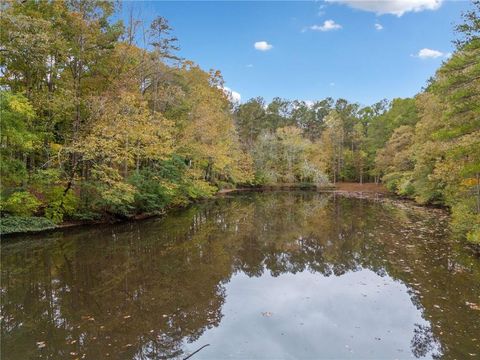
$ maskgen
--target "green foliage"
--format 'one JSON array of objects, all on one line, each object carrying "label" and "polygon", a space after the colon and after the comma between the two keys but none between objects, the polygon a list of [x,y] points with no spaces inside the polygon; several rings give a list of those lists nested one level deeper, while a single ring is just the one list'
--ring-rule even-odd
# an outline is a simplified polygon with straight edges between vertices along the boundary
[{"label": "green foliage", "polygon": [[10,216],[0,217],[0,234],[4,235],[7,234],[25,232],[33,232],[45,230],[54,229],[56,226],[51,220],[41,217]]},{"label": "green foliage", "polygon": [[170,203],[171,203],[178,191],[176,186],[171,183],[166,182],[162,177],[150,170],[142,170],[141,172],[133,174],[129,179],[129,183],[135,187],[134,204],[135,209],[139,212],[145,212],[150,213],[157,212],[165,208]]},{"label": "green foliage", "polygon": [[44,203],[44,216],[56,223],[59,223],[63,221],[65,216],[73,216],[78,207],[79,200],[77,195],[63,182],[61,172],[57,169],[53,169],[39,170],[33,175],[31,180],[32,186],[41,197]]},{"label": "green foliage", "polygon": [[457,234],[461,236],[465,236],[468,241],[474,244],[480,245],[480,214],[476,213],[473,208],[471,201],[463,201],[452,207],[452,230]]},{"label": "green foliage", "polygon": [[9,196],[6,200],[2,205],[2,210],[8,213],[16,216],[20,216],[27,217],[33,215],[37,211],[41,204],[41,203],[35,196],[30,193],[26,191],[18,191]]},{"label": "green foliage", "polygon": [[[399,111],[393,107],[382,116],[390,119],[396,127],[383,148],[377,151],[376,166],[379,172],[383,173],[383,179],[389,189],[401,195],[410,197],[423,204],[433,203],[450,207],[452,212],[452,228],[456,234],[465,237],[469,242],[477,243],[480,225],[480,41],[478,29],[480,2],[475,2],[476,9],[465,14],[466,23],[457,27],[465,36],[457,42],[458,49],[449,60],[444,63],[431,81],[427,90],[415,98],[416,113],[410,108],[412,104],[402,104],[402,117],[398,119]],[[419,120],[405,122],[406,118],[415,118]]]},{"label": "green foliage", "polygon": [[58,187],[53,187],[48,193],[46,200],[47,206],[45,210],[45,216],[49,219],[56,223],[59,223],[63,221],[65,215],[72,216],[75,212],[77,208],[78,204],[78,199],[72,191],[70,190],[65,193],[65,189]]},{"label": "green foliage", "polygon": [[296,127],[288,126],[289,127],[278,128],[274,134],[267,132],[262,133],[257,140],[253,153],[254,163],[256,171],[256,184],[262,184],[309,182],[323,184],[328,181],[326,175],[321,169],[315,156],[318,150],[312,142],[302,136],[301,130]]},{"label": "green foliage", "polygon": [[415,189],[412,183],[411,177],[411,173],[404,173],[402,177],[397,186],[397,193],[402,196],[411,197],[415,194]]},{"label": "green foliage", "polygon": [[384,146],[396,128],[405,125],[415,125],[418,120],[418,110],[415,103],[415,99],[408,98],[404,99],[398,98],[392,101],[388,110],[380,115],[372,118],[368,127],[368,137],[369,147],[373,150],[381,148]]},{"label": "green foliage", "polygon": [[89,185],[95,189],[95,195],[92,207],[96,210],[114,215],[126,216],[132,213],[134,209],[133,203],[134,204],[136,189],[130,184],[123,182],[123,179],[116,169],[105,166],[98,166],[91,170],[94,180]]},{"label": "green foliage", "polygon": [[33,109],[27,98],[20,94],[14,94],[8,91],[0,91],[0,127],[1,131],[0,152],[0,174],[3,184],[9,186],[20,185],[26,176],[26,168],[25,160],[27,156],[34,148],[34,144],[38,137],[32,131],[32,120],[35,114]]},{"label": "green foliage", "polygon": [[476,223],[473,228],[468,231],[466,235],[466,237],[467,241],[471,243],[471,244],[480,245],[480,227],[478,224],[480,221],[479,219],[476,219]]},{"label": "green foliage", "polygon": [[201,180],[193,180],[187,183],[184,190],[186,194],[189,198],[194,200],[204,198],[208,198],[215,194],[218,189],[214,186],[205,181]]},{"label": "green foliage", "polygon": [[382,180],[389,191],[394,193],[398,190],[400,185],[403,181],[403,174],[400,172],[393,172],[383,176]]}]

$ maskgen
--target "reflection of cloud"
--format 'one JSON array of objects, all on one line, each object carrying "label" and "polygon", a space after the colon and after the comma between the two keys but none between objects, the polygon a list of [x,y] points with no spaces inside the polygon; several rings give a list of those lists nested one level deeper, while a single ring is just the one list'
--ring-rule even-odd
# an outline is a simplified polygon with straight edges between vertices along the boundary
[{"label": "reflection of cloud", "polygon": [[[306,270],[298,272],[292,269],[296,273],[286,273],[276,277],[266,273],[259,277],[249,277],[241,273],[234,276],[226,286],[226,302],[222,310],[224,317],[219,328],[209,330],[193,344],[186,344],[187,350],[193,350],[201,344],[223,344],[219,347],[206,349],[203,355],[207,358],[226,358],[230,353],[242,358],[254,358],[256,354],[265,353],[270,358],[311,358],[313,354],[321,354],[326,358],[351,357],[353,353],[356,358],[391,358],[398,355],[398,349],[402,350],[405,355],[409,353],[414,324],[421,324],[425,328],[430,328],[429,324],[422,317],[422,312],[411,303],[406,286],[387,275],[382,277],[369,270],[350,272],[340,276],[326,277]],[[271,316],[262,316],[262,312],[270,312]]]}]

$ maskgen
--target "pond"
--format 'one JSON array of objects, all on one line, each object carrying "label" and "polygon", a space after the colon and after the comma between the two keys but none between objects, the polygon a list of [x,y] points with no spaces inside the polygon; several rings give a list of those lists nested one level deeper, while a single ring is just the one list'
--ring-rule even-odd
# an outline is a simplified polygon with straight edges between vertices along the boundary
[{"label": "pond", "polygon": [[387,200],[379,201],[306,191],[295,192],[245,193],[226,196],[170,213],[167,217],[127,223],[79,228],[47,234],[10,239],[1,246],[1,359],[183,359],[200,349],[189,359],[409,359],[414,358],[479,359],[480,352],[480,261],[448,235],[447,216],[443,211],[402,205]]}]

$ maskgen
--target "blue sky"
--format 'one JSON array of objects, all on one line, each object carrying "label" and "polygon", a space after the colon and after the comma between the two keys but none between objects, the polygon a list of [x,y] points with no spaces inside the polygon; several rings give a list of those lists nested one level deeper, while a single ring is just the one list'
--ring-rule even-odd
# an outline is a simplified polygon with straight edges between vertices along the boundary
[{"label": "blue sky", "polygon": [[133,6],[135,15],[148,23],[156,16],[161,15],[168,19],[181,48],[180,55],[197,63],[204,69],[221,69],[227,86],[239,94],[243,102],[251,97],[262,96],[268,100],[276,96],[289,99],[314,100],[330,96],[336,98],[341,97],[364,104],[371,104],[383,98],[405,97],[417,94],[453,49],[451,41],[454,37],[453,25],[461,21],[461,12],[469,8],[469,1],[414,0],[364,1],[360,0],[309,1],[289,1],[231,1],[195,2],[177,1],[123,2],[121,16],[125,16]]}]

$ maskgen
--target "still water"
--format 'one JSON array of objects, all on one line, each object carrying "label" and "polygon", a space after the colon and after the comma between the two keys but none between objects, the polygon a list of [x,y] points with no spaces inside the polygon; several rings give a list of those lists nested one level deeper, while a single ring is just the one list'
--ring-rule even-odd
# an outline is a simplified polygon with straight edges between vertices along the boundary
[{"label": "still water", "polygon": [[311,192],[276,192],[272,193],[246,193],[224,197],[177,211],[164,218],[114,225],[90,227],[8,240],[1,246],[1,359],[183,359],[199,349],[190,359],[480,359],[480,268],[480,261],[449,236],[446,225],[448,219],[442,211],[401,206],[390,202],[351,198]]}]

